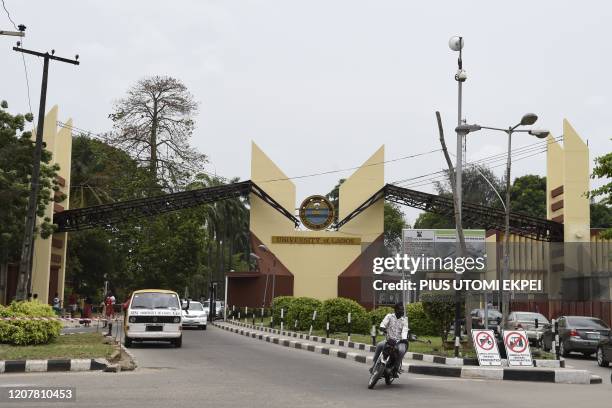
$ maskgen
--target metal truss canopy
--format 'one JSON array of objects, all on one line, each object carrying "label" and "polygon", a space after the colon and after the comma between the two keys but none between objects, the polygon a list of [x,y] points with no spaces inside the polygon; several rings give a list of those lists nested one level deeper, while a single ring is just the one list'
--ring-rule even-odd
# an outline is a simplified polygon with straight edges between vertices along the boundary
[{"label": "metal truss canopy", "polygon": [[128,220],[152,216],[232,198],[245,197],[252,193],[274,208],[297,225],[298,219],[283,207],[258,186],[249,180],[237,183],[167,194],[161,196],[144,198],[64,211],[54,214],[54,223],[58,225],[58,232],[75,231],[99,227],[111,227],[117,224]]},{"label": "metal truss canopy", "polygon": [[[107,228],[129,220],[157,215],[232,198],[245,197],[252,193],[274,208],[298,226],[300,221],[251,180],[237,183],[132,200],[64,211],[54,214],[54,223],[58,225],[58,232],[67,232],[99,227]],[[381,198],[400,204],[450,217],[454,216],[454,207],[452,198],[421,192],[387,184],[334,226],[339,229]],[[510,213],[510,229],[512,233],[538,240],[551,241],[563,241],[563,224],[518,213]],[[505,220],[505,212],[499,209],[470,203],[463,203],[463,219],[486,229],[504,230]]]},{"label": "metal truss canopy", "polygon": [[[452,198],[426,193],[404,188],[391,184],[387,184],[342,220],[337,223],[336,228],[343,226],[381,198],[400,204],[449,217],[454,217],[454,204]],[[518,235],[544,241],[563,241],[563,225],[556,222],[513,212],[510,213],[510,232]],[[494,229],[500,231],[505,230],[505,211],[496,208],[464,202],[462,208],[463,220],[480,225],[486,229]]]}]

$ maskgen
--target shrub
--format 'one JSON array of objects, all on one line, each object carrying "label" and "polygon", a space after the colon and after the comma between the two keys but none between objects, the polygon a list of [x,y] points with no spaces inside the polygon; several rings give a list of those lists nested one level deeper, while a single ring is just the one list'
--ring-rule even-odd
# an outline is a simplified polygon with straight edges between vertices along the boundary
[{"label": "shrub", "polygon": [[321,315],[322,309],[322,303],[317,299],[306,297],[299,297],[293,299],[289,306],[286,319],[287,327],[293,329],[295,320],[298,319],[298,323],[297,330],[308,330],[312,321],[312,317],[314,310],[317,310],[317,318],[314,325],[315,328],[321,328],[324,324],[324,320]]},{"label": "shrub", "polygon": [[368,320],[368,316],[366,310],[359,304],[353,300],[345,298],[334,298],[323,301],[322,310],[322,318],[325,319],[329,316],[330,326],[330,331],[335,332],[348,332],[347,314],[351,311],[352,333],[360,333],[365,334],[369,333],[370,324]]},{"label": "shrub", "polygon": [[407,304],[407,313],[409,321],[409,325],[411,333],[421,336],[428,335],[438,335],[439,333],[436,327],[436,323],[429,318],[424,309],[423,303],[419,302],[414,303]]},{"label": "shrub", "polygon": [[[272,302],[273,317],[275,325],[280,325],[281,308],[284,309],[284,318],[286,324],[288,322],[287,317],[287,313],[291,304],[295,298],[291,296],[280,296],[274,298]],[[287,326],[285,323],[285,328]]]},{"label": "shrub", "polygon": [[[58,336],[62,326],[60,322],[56,320],[2,320],[0,323],[0,343],[16,345],[43,344],[49,342]],[[36,301],[24,302],[19,302],[13,301],[10,306],[6,307],[0,306],[0,317],[57,317],[51,306]]]},{"label": "shrub", "polygon": [[434,325],[436,333],[441,337],[443,343],[446,341],[450,327],[454,320],[455,312],[455,301],[452,296],[432,293],[421,294],[421,300],[425,314]]},{"label": "shrub", "polygon": [[381,306],[368,312],[368,317],[369,327],[373,324],[378,328],[380,324],[386,315],[394,312],[393,308],[385,306]]}]

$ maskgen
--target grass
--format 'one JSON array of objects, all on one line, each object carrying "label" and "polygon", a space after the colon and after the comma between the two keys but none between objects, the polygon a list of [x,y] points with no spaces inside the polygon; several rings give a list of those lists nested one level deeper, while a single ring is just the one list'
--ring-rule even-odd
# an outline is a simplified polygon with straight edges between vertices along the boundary
[{"label": "grass", "polygon": [[[442,339],[438,336],[418,336],[418,341],[410,341],[408,351],[417,353],[435,355],[450,357],[454,357],[454,348],[451,343],[444,348],[442,344]],[[461,357],[470,358],[477,358],[476,352],[466,341],[462,341]],[[351,334],[351,341],[359,343],[372,344],[372,340],[371,336],[362,334]],[[532,355],[534,359],[554,359],[556,355],[532,348]],[[347,340],[347,333],[330,333],[331,338],[343,340]],[[312,334],[315,336],[325,337],[326,333],[325,330],[313,330]],[[270,328],[270,317],[264,317],[263,325]],[[239,320],[244,323],[252,324],[252,319],[246,319],[243,318]],[[262,325],[260,316],[255,319],[255,325]],[[293,331],[292,325],[284,327],[287,330]],[[380,342],[383,338],[380,334],[376,340]],[[279,323],[274,328],[279,329]],[[297,331],[303,333],[309,333],[306,331]]]},{"label": "grass", "polygon": [[80,333],[78,334],[60,336],[53,341],[47,344],[23,346],[16,346],[4,344],[0,344],[0,360],[44,359],[60,359],[83,358],[109,358],[114,350],[114,345],[102,343],[104,338],[100,333]]}]

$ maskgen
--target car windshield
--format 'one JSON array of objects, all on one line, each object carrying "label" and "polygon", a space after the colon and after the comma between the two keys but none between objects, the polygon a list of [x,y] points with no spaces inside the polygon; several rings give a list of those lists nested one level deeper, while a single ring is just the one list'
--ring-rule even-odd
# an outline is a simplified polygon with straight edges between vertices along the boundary
[{"label": "car windshield", "polygon": [[520,321],[533,322],[536,318],[538,321],[538,323],[543,324],[549,323],[549,322],[542,314],[536,313],[517,313],[516,315],[516,319]]},{"label": "car windshield", "polygon": [[134,294],[131,303],[131,308],[167,309],[179,309],[179,304],[177,296],[171,293],[147,292],[143,292]]},{"label": "car windshield", "polygon": [[[203,306],[201,303],[197,302],[191,302],[190,301],[188,310],[197,311],[204,311]],[[185,306],[188,304],[184,303],[184,307]]]},{"label": "car windshield", "polygon": [[588,317],[567,317],[567,321],[569,326],[578,328],[599,329],[608,329],[609,327],[601,320],[596,318]]}]

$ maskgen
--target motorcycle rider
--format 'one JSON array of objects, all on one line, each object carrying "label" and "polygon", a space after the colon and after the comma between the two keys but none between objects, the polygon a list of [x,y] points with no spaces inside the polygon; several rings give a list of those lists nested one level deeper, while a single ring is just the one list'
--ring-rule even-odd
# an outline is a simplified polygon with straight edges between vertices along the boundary
[{"label": "motorcycle rider", "polygon": [[[408,341],[408,323],[406,318],[404,315],[404,306],[402,302],[399,302],[394,305],[394,313],[388,313],[380,324],[380,328],[386,336],[388,338],[395,340],[397,343],[398,359],[396,360],[393,372],[394,374],[394,378],[398,378],[398,371],[400,364],[407,349]],[[377,344],[373,360],[374,364],[370,369],[370,373],[372,373],[377,360],[386,343],[386,339]]]}]

